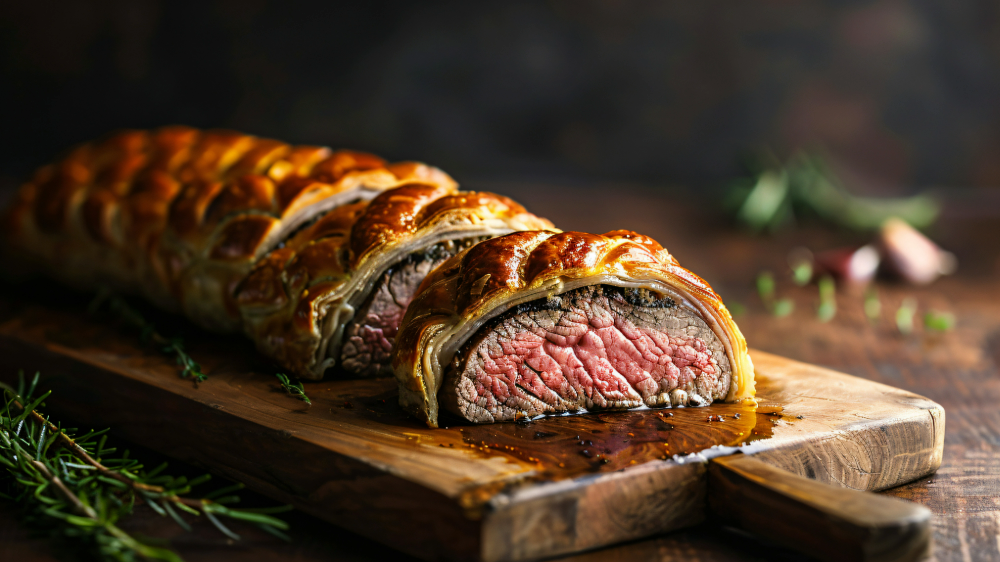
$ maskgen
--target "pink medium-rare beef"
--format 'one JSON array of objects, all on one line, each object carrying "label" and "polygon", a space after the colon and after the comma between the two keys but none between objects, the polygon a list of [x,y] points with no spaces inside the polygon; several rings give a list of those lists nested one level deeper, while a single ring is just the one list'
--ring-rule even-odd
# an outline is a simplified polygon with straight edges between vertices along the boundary
[{"label": "pink medium-rare beef", "polygon": [[368,377],[381,376],[392,376],[390,361],[395,337],[407,308],[421,282],[436,267],[460,251],[480,241],[484,237],[473,237],[468,239],[452,240],[436,244],[425,250],[412,253],[399,263],[388,270],[377,281],[368,298],[345,329],[344,341],[341,352],[341,368],[351,374]]},{"label": "pink medium-rare beef", "polygon": [[486,240],[446,261],[427,276],[409,306],[395,340],[392,363],[399,386],[400,406],[437,428],[441,409],[476,423],[507,421],[529,416],[577,411],[708,404],[713,401],[741,402],[754,400],[753,366],[743,337],[720,298],[703,279],[682,267],[660,244],[646,236],[626,230],[599,233],[536,231],[518,232]]},{"label": "pink medium-rare beef", "polygon": [[370,296],[358,311],[357,316],[346,326],[341,354],[341,366],[345,371],[362,376],[380,376],[391,375],[391,371],[385,372],[384,365],[389,361],[395,336],[406,309],[421,281],[440,262],[425,260],[418,261],[409,260],[384,274],[376,283]]},{"label": "pink medium-rare beef", "polygon": [[519,305],[488,323],[457,353],[445,378],[441,398],[443,407],[473,422],[486,423],[583,410],[696,405],[700,406],[727,397],[732,373],[723,344],[703,319],[670,299],[641,289],[597,285],[584,287],[556,296]]}]

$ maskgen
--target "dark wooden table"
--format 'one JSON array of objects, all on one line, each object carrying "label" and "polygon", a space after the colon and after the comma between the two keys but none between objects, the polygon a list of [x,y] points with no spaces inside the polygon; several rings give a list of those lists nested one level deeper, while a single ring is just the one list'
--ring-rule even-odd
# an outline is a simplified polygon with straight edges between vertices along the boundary
[{"label": "dark wooden table", "polygon": [[[958,273],[921,289],[884,279],[877,282],[883,317],[873,324],[864,316],[862,291],[840,288],[836,318],[824,324],[816,318],[817,288],[793,286],[785,259],[792,248],[803,245],[817,251],[869,242],[869,236],[809,224],[766,236],[753,236],[730,225],[717,204],[672,198],[670,189],[618,184],[587,186],[479,182],[467,186],[510,194],[563,228],[600,232],[625,227],[652,235],[670,249],[683,265],[701,274],[731,304],[738,303],[746,311],[736,319],[752,347],[825,366],[924,395],[946,407],[947,421],[944,464],[935,476],[885,492],[926,505],[934,512],[934,561],[1000,559],[1000,303],[1000,200],[992,193],[967,194],[950,202],[931,236],[959,257]],[[243,541],[231,544],[207,525],[196,525],[195,532],[187,535],[153,513],[140,509],[129,528],[146,535],[170,538],[188,562],[233,557],[257,561],[330,561],[406,558],[390,549],[301,514],[289,514],[294,541],[289,545],[242,527]],[[570,558],[574,560],[798,560],[799,555],[771,547],[737,531],[717,529],[708,525]],[[16,522],[18,512],[0,503],[0,560],[57,560],[46,541],[29,537]],[[768,314],[754,291],[754,278],[764,269],[775,272],[780,296],[794,299],[794,313],[779,319]],[[902,336],[895,326],[894,313],[905,297],[917,299],[918,315],[915,332]],[[930,309],[954,313],[958,322],[953,330],[942,334],[924,330],[918,318]],[[197,472],[197,468],[173,464],[174,472]],[[248,493],[249,502],[266,501]]]}]

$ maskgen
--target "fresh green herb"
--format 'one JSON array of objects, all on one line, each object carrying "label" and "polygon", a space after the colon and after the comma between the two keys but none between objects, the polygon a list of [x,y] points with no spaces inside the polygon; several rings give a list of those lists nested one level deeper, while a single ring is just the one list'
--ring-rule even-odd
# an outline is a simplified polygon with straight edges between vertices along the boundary
[{"label": "fresh green herb", "polygon": [[749,182],[741,180],[734,184],[729,201],[738,201],[737,219],[754,231],[773,230],[800,215],[815,215],[829,222],[854,230],[865,231],[877,229],[888,217],[898,217],[917,228],[927,227],[935,221],[939,212],[938,204],[926,195],[919,195],[907,198],[873,198],[856,196],[847,191],[818,155],[797,154],[783,166],[774,162],[766,166],[757,166],[757,176]]},{"label": "fresh green herb", "polygon": [[817,317],[822,322],[827,322],[835,317],[837,308],[835,283],[832,277],[828,275],[825,275],[819,279],[818,284],[820,303],[817,309]]},{"label": "fresh green herb", "polygon": [[800,261],[792,266],[793,280],[797,286],[804,286],[809,283],[813,276],[813,268],[812,264],[806,261]]},{"label": "fresh green herb", "polygon": [[924,317],[924,326],[930,330],[940,332],[950,331],[954,328],[956,320],[953,314],[941,311],[931,310],[926,313]]},{"label": "fresh green herb", "polygon": [[792,313],[794,309],[794,302],[789,298],[776,299],[775,281],[773,274],[769,271],[763,271],[757,276],[756,283],[758,293],[765,307],[776,317],[783,317]]},{"label": "fresh green herb", "polygon": [[303,401],[307,404],[311,405],[311,401],[306,394],[303,385],[302,381],[291,381],[289,377],[282,373],[275,373],[282,387],[288,394],[297,398]]},{"label": "fresh green herb", "polygon": [[866,316],[871,323],[877,323],[881,315],[882,306],[878,295],[878,291],[873,283],[865,291],[864,303],[863,307]]},{"label": "fresh green herb", "polygon": [[800,287],[807,285],[813,279],[814,273],[814,257],[812,252],[808,249],[804,247],[796,247],[789,251],[787,258],[787,262],[792,272],[792,278],[794,283]]},{"label": "fresh green herb", "polygon": [[290,507],[239,510],[225,506],[240,499],[230,494],[243,485],[230,486],[197,499],[185,496],[195,487],[209,481],[210,475],[190,479],[162,474],[167,464],[148,471],[126,451],[116,455],[116,449],[107,446],[106,430],[89,432],[75,436],[37,410],[50,393],[33,398],[39,378],[37,373],[27,386],[22,372],[17,390],[3,383],[4,404],[0,416],[0,484],[4,489],[3,498],[20,503],[25,509],[24,521],[48,532],[55,538],[67,540],[102,560],[131,561],[141,558],[180,562],[179,556],[169,549],[144,542],[122,530],[117,523],[129,515],[137,502],[144,502],[162,516],[169,516],[185,529],[190,528],[179,512],[205,517],[230,539],[240,538],[219,520],[219,516],[249,522],[282,538],[289,525],[269,514],[287,511]]},{"label": "fresh green herb", "polygon": [[91,313],[95,313],[104,306],[121,321],[139,330],[142,343],[151,342],[158,346],[164,354],[175,357],[176,363],[181,369],[181,377],[186,378],[191,377],[197,382],[207,381],[207,376],[202,370],[201,366],[185,350],[181,337],[167,338],[158,333],[153,325],[123,299],[107,291],[103,291],[97,295],[88,308]]},{"label": "fresh green herb", "polygon": [[794,302],[788,298],[778,299],[775,303],[772,310],[772,314],[777,317],[784,317],[790,315],[794,310]]},{"label": "fresh green herb", "polygon": [[895,318],[897,328],[902,335],[910,334],[913,330],[914,324],[913,319],[916,312],[917,303],[914,299],[907,297],[901,304],[896,313]]},{"label": "fresh green herb", "polygon": [[769,308],[773,304],[775,292],[775,283],[773,275],[770,271],[764,271],[759,273],[756,282],[757,291],[763,303]]},{"label": "fresh green herb", "polygon": [[737,214],[738,219],[755,231],[766,229],[773,229],[780,224],[781,220],[787,213],[787,206],[789,186],[787,174],[783,172],[765,171],[757,179],[755,184],[746,197]]}]

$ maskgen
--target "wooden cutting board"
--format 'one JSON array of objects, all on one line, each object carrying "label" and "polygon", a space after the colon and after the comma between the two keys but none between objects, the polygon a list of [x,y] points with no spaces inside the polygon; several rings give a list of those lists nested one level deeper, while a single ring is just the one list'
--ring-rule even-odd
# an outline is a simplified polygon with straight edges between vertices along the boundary
[{"label": "wooden cutting board", "polygon": [[179,377],[175,363],[113,320],[86,315],[79,298],[61,298],[0,302],[0,379],[15,379],[17,369],[42,372],[42,387],[54,390],[47,410],[93,427],[111,426],[123,437],[246,483],[251,488],[370,538],[427,559],[524,560],[590,549],[700,523],[706,516],[710,458],[741,452],[772,466],[828,484],[873,492],[931,474],[941,464],[944,434],[944,409],[930,400],[905,391],[759,351],[751,352],[757,373],[759,408],[730,405],[555,417],[528,422],[476,426],[444,421],[446,428],[431,430],[402,414],[396,404],[394,380],[325,381],[305,384],[312,406],[282,393],[272,369],[243,338],[209,335],[151,312],[158,326],[186,330],[185,344],[210,377],[200,385]]}]

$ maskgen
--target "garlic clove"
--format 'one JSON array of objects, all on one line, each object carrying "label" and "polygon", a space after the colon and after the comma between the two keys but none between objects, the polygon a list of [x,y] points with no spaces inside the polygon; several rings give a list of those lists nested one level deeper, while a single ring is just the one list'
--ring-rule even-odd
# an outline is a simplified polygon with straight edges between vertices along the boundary
[{"label": "garlic clove", "polygon": [[897,218],[890,218],[883,224],[878,237],[878,246],[886,269],[910,284],[923,285],[931,283],[940,276],[952,273],[957,267],[957,260],[954,255],[939,248],[934,242],[905,222]]}]

